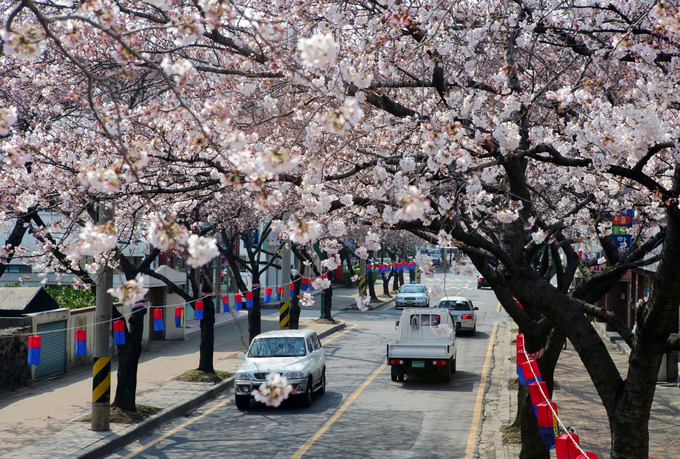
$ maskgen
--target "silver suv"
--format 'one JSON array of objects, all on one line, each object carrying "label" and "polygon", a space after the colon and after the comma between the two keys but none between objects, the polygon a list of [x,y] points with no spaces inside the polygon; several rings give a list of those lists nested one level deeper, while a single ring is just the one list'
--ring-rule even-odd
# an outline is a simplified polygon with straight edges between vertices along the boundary
[{"label": "silver suv", "polygon": [[310,406],[312,402],[312,393],[325,394],[326,380],[325,374],[326,366],[322,345],[316,333],[312,330],[282,330],[266,332],[256,336],[251,343],[247,354],[239,353],[238,358],[245,361],[237,371],[235,382],[235,399],[237,408],[241,410],[247,409],[253,396],[253,391],[259,388],[265,381],[268,373],[276,372],[286,377],[293,389],[291,393],[297,397],[303,406]]}]

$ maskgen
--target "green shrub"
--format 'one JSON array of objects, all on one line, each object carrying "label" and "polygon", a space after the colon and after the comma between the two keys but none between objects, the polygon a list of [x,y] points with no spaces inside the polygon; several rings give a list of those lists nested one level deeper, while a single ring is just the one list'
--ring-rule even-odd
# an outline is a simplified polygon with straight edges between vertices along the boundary
[{"label": "green shrub", "polygon": [[75,289],[69,286],[62,287],[45,287],[45,289],[57,302],[62,308],[77,309],[94,306],[96,305],[96,299],[94,294],[90,291],[86,289]]}]

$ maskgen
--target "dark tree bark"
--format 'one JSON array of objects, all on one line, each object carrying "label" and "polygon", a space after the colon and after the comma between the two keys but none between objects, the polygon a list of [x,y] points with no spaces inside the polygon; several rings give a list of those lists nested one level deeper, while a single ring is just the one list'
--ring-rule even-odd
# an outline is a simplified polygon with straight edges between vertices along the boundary
[{"label": "dark tree bark", "polygon": [[199,365],[198,370],[208,373],[214,373],[213,359],[214,355],[214,336],[215,314],[215,309],[212,292],[205,292],[209,294],[203,297],[204,310],[203,314],[203,318],[200,322],[200,329],[201,331]]},{"label": "dark tree bark", "polygon": [[301,289],[302,277],[299,273],[293,277],[294,293],[291,303],[290,312],[289,329],[299,329],[299,318],[301,310],[299,303],[299,297]]},{"label": "dark tree bark", "polygon": [[332,287],[332,283],[323,293],[324,297],[324,301],[323,318],[330,321],[333,321],[331,313],[332,309],[332,300],[333,294]]},{"label": "dark tree bark", "polygon": [[[142,339],[144,328],[144,317],[148,311],[145,307],[138,307],[133,309],[132,315],[128,318],[129,330],[127,323],[125,329],[125,345],[117,345],[118,365],[116,393],[112,406],[117,407],[124,410],[136,412],[136,393],[138,365],[142,350]],[[122,316],[114,306],[115,318],[122,318]]]},{"label": "dark tree bark", "polygon": [[0,258],[0,277],[4,274],[15,253],[14,248],[20,246],[27,231],[30,221],[37,212],[33,210],[25,214],[19,216],[12,231],[5,242],[4,246],[12,248],[5,257]]},{"label": "dark tree bark", "polygon": [[374,279],[374,273],[372,272],[368,272],[366,276],[366,277],[368,288],[371,303],[372,302],[378,302],[381,301],[377,298],[375,290]]},{"label": "dark tree bark", "polygon": [[415,268],[409,270],[409,283],[415,283],[416,278],[415,273]]},{"label": "dark tree bark", "polygon": [[261,319],[260,296],[260,292],[261,288],[259,282],[259,277],[253,279],[253,287],[252,291],[253,295],[253,307],[248,310],[248,320],[249,340],[249,344],[258,335],[261,333]]},{"label": "dark tree bark", "polygon": [[383,291],[384,295],[388,297],[391,297],[389,290],[389,283],[392,275],[391,270],[389,274],[382,273],[382,277]]}]

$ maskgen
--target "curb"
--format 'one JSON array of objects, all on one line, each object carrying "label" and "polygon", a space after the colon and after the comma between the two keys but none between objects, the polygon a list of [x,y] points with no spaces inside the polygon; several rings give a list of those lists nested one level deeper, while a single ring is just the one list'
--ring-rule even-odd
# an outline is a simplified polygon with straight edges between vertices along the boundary
[{"label": "curb", "polygon": [[103,445],[96,447],[85,453],[77,456],[80,459],[97,459],[113,453],[119,449],[129,444],[138,438],[145,435],[154,429],[171,420],[181,416],[212,399],[231,388],[236,378],[232,377],[222,382],[217,384],[213,388],[194,398],[171,406],[161,412],[138,424],[135,428],[124,434]]},{"label": "curb", "polygon": [[[378,303],[369,304],[368,307],[369,310],[375,310],[381,307],[389,304],[394,302],[396,298],[392,298]],[[351,304],[342,307],[337,310],[341,310],[339,311],[359,310],[358,308],[355,304]]]},{"label": "curb", "polygon": [[[123,434],[100,446],[97,446],[82,454],[75,456],[79,459],[97,459],[111,454],[162,425],[176,418],[180,417],[232,388],[234,384],[235,377],[232,377],[217,384],[213,387],[202,394],[192,399],[172,405],[159,413],[138,424],[134,428]],[[324,338],[338,331],[347,327],[347,323],[342,322],[320,333],[318,338]]]}]

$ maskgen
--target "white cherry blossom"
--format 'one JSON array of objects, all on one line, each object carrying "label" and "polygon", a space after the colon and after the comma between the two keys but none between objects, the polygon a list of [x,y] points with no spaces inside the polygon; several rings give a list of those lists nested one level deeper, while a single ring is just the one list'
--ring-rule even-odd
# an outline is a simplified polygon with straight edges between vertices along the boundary
[{"label": "white cherry blossom", "polygon": [[276,372],[271,372],[267,374],[265,382],[257,389],[253,392],[253,396],[256,401],[263,403],[268,406],[275,407],[279,406],[289,395],[293,390],[292,386],[288,381],[286,377]]}]

